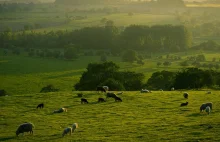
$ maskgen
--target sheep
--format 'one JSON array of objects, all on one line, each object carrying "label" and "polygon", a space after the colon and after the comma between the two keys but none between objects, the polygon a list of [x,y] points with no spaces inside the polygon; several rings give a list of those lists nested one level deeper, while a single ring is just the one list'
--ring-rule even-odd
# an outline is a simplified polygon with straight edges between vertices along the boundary
[{"label": "sheep", "polygon": [[212,111],[211,110],[210,106],[207,106],[206,109],[205,109],[208,114]]},{"label": "sheep", "polygon": [[37,108],[37,109],[40,108],[44,108],[44,104],[42,103],[38,105]]},{"label": "sheep", "polygon": [[184,103],[180,103],[182,104],[179,106],[183,107],[181,106],[187,106],[188,104],[188,102]]},{"label": "sheep", "polygon": [[108,97],[115,98],[116,96],[116,94],[114,93],[109,92],[106,94],[106,98],[110,98]]},{"label": "sheep", "polygon": [[109,87],[107,86],[102,86],[107,92],[109,89]]},{"label": "sheep", "polygon": [[23,133],[24,136],[24,132],[31,132],[29,133],[33,134],[33,130],[34,126],[32,123],[24,123],[20,125],[17,130],[16,133],[17,137],[20,133]]},{"label": "sheep", "polygon": [[200,107],[200,111],[201,113],[204,109],[205,111],[206,105],[204,102]]},{"label": "sheep", "polygon": [[70,127],[68,127],[64,129],[62,136],[65,137],[63,136],[67,134],[70,133],[71,136],[72,132],[72,128]]},{"label": "sheep", "polygon": [[67,109],[65,108],[61,108],[58,110],[54,110],[53,113],[56,113],[67,112]]},{"label": "sheep", "polygon": [[117,97],[113,97],[115,98],[115,102],[122,102],[122,99],[116,96]]},{"label": "sheep", "polygon": [[159,89],[159,91],[163,91],[163,89]]},{"label": "sheep", "polygon": [[88,104],[88,102],[85,98],[81,98],[81,104],[86,103]]},{"label": "sheep", "polygon": [[174,91],[176,89],[173,87],[172,86],[171,91]]},{"label": "sheep", "polygon": [[78,123],[75,123],[71,126],[73,127],[69,127],[65,128],[62,134],[63,138],[66,134],[70,133],[70,135],[73,133],[76,128],[78,128]]},{"label": "sheep", "polygon": [[200,112],[201,112],[206,109],[207,106],[209,106],[212,111],[212,102],[207,102],[209,103],[203,103],[200,107]]},{"label": "sheep", "polygon": [[211,91],[207,91],[206,95],[207,94],[211,94]]},{"label": "sheep", "polygon": [[183,93],[184,98],[188,99],[189,94],[186,92]]},{"label": "sheep", "polygon": [[141,93],[150,93],[152,92],[146,89],[141,89]]},{"label": "sheep", "polygon": [[102,87],[104,86],[98,86],[96,90],[99,92],[99,91],[104,92],[106,92],[106,89]]},{"label": "sheep", "polygon": [[98,98],[98,102],[106,102],[104,98]]}]

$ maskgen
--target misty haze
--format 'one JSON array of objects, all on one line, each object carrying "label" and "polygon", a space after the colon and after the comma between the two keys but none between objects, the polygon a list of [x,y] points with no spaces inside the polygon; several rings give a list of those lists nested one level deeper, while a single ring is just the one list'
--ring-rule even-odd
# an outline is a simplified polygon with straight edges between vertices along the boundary
[{"label": "misty haze", "polygon": [[220,142],[220,103],[220,0],[0,0],[0,130],[0,141],[5,142],[76,142],[169,142]]}]

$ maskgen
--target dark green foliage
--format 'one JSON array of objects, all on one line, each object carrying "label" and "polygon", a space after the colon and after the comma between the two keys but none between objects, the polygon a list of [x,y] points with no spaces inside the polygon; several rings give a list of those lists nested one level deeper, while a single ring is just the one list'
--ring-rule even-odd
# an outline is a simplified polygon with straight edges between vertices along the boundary
[{"label": "dark green foliage", "polygon": [[[18,47],[37,48],[46,49],[54,48],[75,47],[79,47],[83,49],[100,49],[98,50],[108,49],[113,56],[118,56],[126,49],[139,50],[143,50],[152,52],[169,51],[183,51],[191,46],[191,39],[190,35],[188,31],[184,26],[160,25],[156,25],[151,27],[147,26],[134,25],[127,27],[123,30],[114,26],[114,22],[108,21],[108,24],[104,27],[88,27],[72,31],[53,31],[40,33],[30,32],[4,32],[0,33],[0,42],[3,48],[7,48],[13,46]],[[28,26],[27,29],[31,29]]]},{"label": "dark green foliage", "polygon": [[116,80],[112,78],[110,78],[106,80],[99,86],[108,86],[109,87],[111,91],[115,91],[120,90],[121,91],[125,90],[125,89],[122,83],[121,82]]},{"label": "dark green foliage", "polygon": [[215,41],[210,40],[206,42],[204,42],[196,46],[192,47],[192,49],[200,50],[199,49],[201,50],[202,48],[202,50],[213,51],[219,51],[220,49],[220,45],[215,42]]},{"label": "dark green foliage", "polygon": [[167,61],[166,61],[162,64],[165,66],[170,66],[171,64],[171,62]]},{"label": "dark green foliage", "polygon": [[87,67],[87,71],[83,73],[81,77],[79,82],[74,86],[76,90],[95,90],[97,86],[102,85],[107,85],[110,87],[111,85],[114,89],[133,90],[139,90],[142,86],[144,84],[142,84],[144,77],[145,76],[141,73],[129,72],[123,72],[119,71],[119,66],[112,62],[105,62],[103,63],[90,63]]},{"label": "dark green foliage", "polygon": [[166,90],[170,90],[170,89],[173,85],[174,80],[175,78],[175,74],[174,72],[166,71],[160,71],[162,72],[157,72],[153,73],[151,77],[148,79],[147,84],[146,83],[147,88],[151,89],[155,89],[157,90],[161,89]]},{"label": "dark green foliage", "polygon": [[5,96],[7,94],[5,90],[3,89],[4,90],[0,90],[0,96]]},{"label": "dark green foliage", "polygon": [[50,84],[46,86],[41,89],[40,93],[52,92],[56,92],[60,90],[58,89],[57,89],[52,85]]},{"label": "dark green foliage", "polygon": [[163,64],[161,62],[157,62],[157,65],[158,67]]},{"label": "dark green foliage", "polygon": [[75,59],[79,58],[78,57],[77,49],[73,47],[70,47],[66,49],[64,53],[64,58],[70,60]]},{"label": "dark green foliage", "polygon": [[189,66],[189,65],[188,61],[182,61],[184,62],[180,62],[180,66]]},{"label": "dark green foliage", "polygon": [[214,72],[210,70],[204,71],[200,69],[196,68],[189,68],[185,69],[181,70],[183,71],[178,72],[175,78],[174,85],[175,88],[178,89],[190,89],[197,88],[195,89],[201,88],[205,86],[209,86],[209,87],[213,85],[214,83],[214,77],[213,79]]},{"label": "dark green foliage", "polygon": [[137,52],[133,50],[129,50],[125,51],[122,57],[122,61],[127,62],[131,62],[131,63],[137,60]]},{"label": "dark green foliage", "polygon": [[137,64],[144,65],[144,64],[143,60],[139,59],[138,61],[137,59]]}]

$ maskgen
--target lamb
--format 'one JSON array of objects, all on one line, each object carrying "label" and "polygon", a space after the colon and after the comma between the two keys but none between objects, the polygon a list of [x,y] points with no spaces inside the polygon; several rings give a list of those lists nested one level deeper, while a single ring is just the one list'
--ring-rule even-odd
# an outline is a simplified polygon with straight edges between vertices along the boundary
[{"label": "lamb", "polygon": [[72,128],[70,127],[68,127],[64,129],[62,136],[65,137],[63,136],[67,134],[70,133],[71,136],[72,132]]},{"label": "lamb", "polygon": [[54,110],[53,114],[54,113],[56,113],[67,112],[67,109],[65,108],[61,108],[58,110]]},{"label": "lamb", "polygon": [[24,136],[24,132],[31,132],[29,133],[33,134],[33,130],[34,126],[32,123],[24,123],[20,125],[17,130],[16,133],[17,137],[20,133],[23,133]]},{"label": "lamb", "polygon": [[184,103],[180,103],[182,104],[179,106],[183,107],[181,106],[187,106],[188,104],[188,102]]},{"label": "lamb", "polygon": [[106,102],[104,98],[98,98],[98,102]]},{"label": "lamb", "polygon": [[205,109],[208,114],[212,111],[211,110],[210,106],[207,106],[206,109]]},{"label": "lamb", "polygon": [[88,104],[88,102],[85,98],[81,98],[81,104],[86,103]]},{"label": "lamb", "polygon": [[186,92],[183,93],[184,98],[188,99],[189,94]]},{"label": "lamb", "polygon": [[38,105],[37,108],[37,109],[40,108],[44,108],[44,104],[42,103]]},{"label": "lamb", "polygon": [[115,98],[115,102],[122,102],[122,99],[116,96],[117,97],[113,97]]},{"label": "lamb", "polygon": [[141,89],[141,93],[150,93],[152,92],[146,89]]},{"label": "lamb", "polygon": [[75,123],[71,126],[73,127],[68,127],[64,129],[62,136],[64,137],[66,134],[70,133],[70,135],[73,133],[76,128],[78,128],[78,123]]},{"label": "lamb", "polygon": [[207,102],[209,103],[203,103],[200,107],[200,112],[201,112],[206,109],[207,106],[209,106],[212,111],[212,102]]}]

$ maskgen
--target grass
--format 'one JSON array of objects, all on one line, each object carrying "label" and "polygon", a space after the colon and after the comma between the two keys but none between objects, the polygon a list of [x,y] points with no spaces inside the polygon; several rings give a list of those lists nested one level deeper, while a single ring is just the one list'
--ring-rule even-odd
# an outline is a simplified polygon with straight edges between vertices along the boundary
[{"label": "grass", "polygon": [[[4,89],[11,95],[21,94],[34,93],[40,92],[41,88],[49,84],[53,84],[55,88],[59,88],[62,91],[69,91],[73,89],[73,85],[79,81],[81,74],[85,71],[88,64],[94,62],[100,62],[100,56],[82,56],[78,59],[73,61],[69,61],[58,59],[48,58],[30,57],[23,55],[16,56],[10,54],[7,56],[0,56],[0,76],[1,80],[0,85],[0,89]],[[161,54],[163,57],[163,59],[158,59],[156,53],[152,59],[144,59],[144,65],[140,65],[135,63],[130,63],[122,62],[120,57],[112,57],[108,56],[107,59],[108,61],[112,61],[119,65],[121,71],[131,71],[143,73],[145,76],[145,82],[149,79],[153,72],[165,70],[173,71],[177,71],[183,68],[179,64],[186,59],[187,56],[194,56],[200,54],[204,54],[206,57],[206,63],[211,63],[213,57],[217,58],[215,64],[218,64],[219,57],[219,53],[207,52],[191,52],[171,54],[169,55],[181,56],[183,60],[169,60],[173,63],[170,67],[166,67],[162,66],[158,67],[156,64],[159,62],[163,63],[166,59],[166,54]]]},{"label": "grass", "polygon": [[[89,104],[80,104],[80,98],[78,98],[76,92],[40,93],[36,93],[1,97],[0,102],[1,106],[0,133],[0,141],[8,141],[12,142],[27,141],[52,141],[56,142],[67,141],[150,141],[148,142],[155,141],[206,141],[214,142],[220,141],[219,133],[220,131],[219,123],[220,125],[219,114],[220,110],[218,106],[219,95],[220,91],[213,91],[212,94],[207,95],[205,91],[188,91],[190,99],[186,100],[183,97],[182,92],[176,91],[162,92],[156,91],[152,93],[126,92],[119,96],[122,98],[123,102],[114,102],[114,100],[110,98],[105,103],[97,103],[98,97],[105,97],[104,94],[99,94],[96,92],[83,92],[84,96],[89,102]],[[30,121],[35,125],[34,134],[33,136],[26,134],[23,136],[16,137],[15,132],[19,124]],[[75,122],[79,123],[79,127],[72,136],[66,136],[62,139],[61,135],[64,128],[70,126]],[[213,102],[214,105],[213,110],[210,115],[203,113],[199,113],[199,108],[201,104],[208,101]],[[59,114],[52,114],[52,111],[61,107],[65,107],[68,108],[68,112]],[[41,110],[36,110],[36,106],[41,102],[45,102],[45,108]],[[190,103],[187,107],[179,107],[179,104],[187,101]],[[208,129],[209,124],[214,127],[212,129]]]}]

